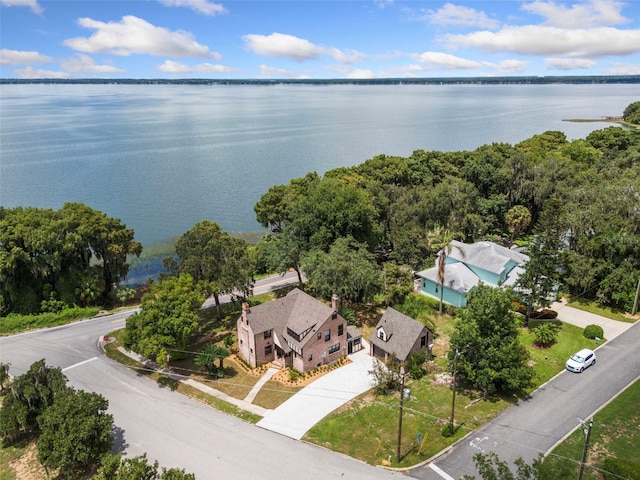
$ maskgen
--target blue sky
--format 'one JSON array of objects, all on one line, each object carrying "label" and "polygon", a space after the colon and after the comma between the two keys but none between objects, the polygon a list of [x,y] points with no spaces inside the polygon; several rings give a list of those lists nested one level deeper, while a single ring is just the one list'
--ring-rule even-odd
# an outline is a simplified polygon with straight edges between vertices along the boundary
[{"label": "blue sky", "polygon": [[0,0],[0,78],[279,78],[379,78],[544,75],[611,75],[640,74],[640,0],[594,0],[409,1],[397,0],[290,0],[286,1],[196,0],[48,0]]}]

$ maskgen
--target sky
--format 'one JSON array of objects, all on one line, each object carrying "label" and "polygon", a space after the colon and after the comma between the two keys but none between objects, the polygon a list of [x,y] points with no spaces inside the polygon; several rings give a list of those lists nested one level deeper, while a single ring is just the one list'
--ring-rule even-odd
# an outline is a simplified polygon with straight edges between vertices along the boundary
[{"label": "sky", "polygon": [[453,0],[449,1],[389,0],[132,0],[0,0],[0,78],[143,78],[288,79],[466,77],[507,76],[640,75],[640,0]]}]

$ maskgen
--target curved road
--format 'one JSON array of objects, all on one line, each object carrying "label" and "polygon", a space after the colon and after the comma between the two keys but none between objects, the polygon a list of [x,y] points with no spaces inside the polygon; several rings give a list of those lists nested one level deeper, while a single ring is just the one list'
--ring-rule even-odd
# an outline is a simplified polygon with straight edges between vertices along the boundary
[{"label": "curved road", "polygon": [[[34,361],[45,358],[48,365],[61,367],[73,387],[102,394],[109,400],[109,412],[114,415],[117,447],[131,457],[147,452],[149,457],[158,460],[162,466],[184,468],[201,480],[214,479],[236,480],[255,479],[280,479],[284,480],[315,479],[388,479],[403,477],[398,473],[392,473],[339,454],[268,431],[225,414],[163,387],[104,356],[97,346],[99,337],[124,325],[125,319],[134,312],[130,311],[67,325],[0,338],[0,362],[11,363],[10,373],[17,375],[24,373]],[[274,288],[273,280],[265,280],[263,288]],[[288,278],[282,277],[278,282],[286,282]]]},{"label": "curved road", "polygon": [[[364,479],[407,478],[400,474],[370,466],[354,459],[265,430],[210,408],[165,388],[104,356],[97,347],[98,338],[108,332],[124,326],[125,318],[134,312],[130,311],[62,326],[0,338],[0,362],[10,363],[13,376],[23,373],[35,361],[45,357],[47,364],[61,367],[74,387],[103,394],[109,401],[109,410],[114,416],[118,429],[117,445],[130,457],[145,452],[166,467],[178,466],[196,474],[199,479],[280,479],[284,480],[345,478]],[[494,451],[504,460],[512,461],[520,456],[529,462],[540,452],[545,452],[578,426],[579,420],[587,418],[640,375],[640,321],[622,334],[597,349],[598,363],[581,374],[561,373],[525,400],[512,407],[430,464],[406,472],[412,477],[431,480],[454,479],[466,474],[476,474],[472,460],[474,453]],[[296,280],[286,275],[256,282],[256,294]]]}]

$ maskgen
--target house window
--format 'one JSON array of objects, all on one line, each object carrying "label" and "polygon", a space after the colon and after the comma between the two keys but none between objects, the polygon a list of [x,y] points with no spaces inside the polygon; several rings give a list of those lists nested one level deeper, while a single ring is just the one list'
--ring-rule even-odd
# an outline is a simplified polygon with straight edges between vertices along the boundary
[{"label": "house window", "polygon": [[338,336],[342,336],[344,333],[344,326],[345,325],[341,324],[338,327]]},{"label": "house window", "polygon": [[320,332],[317,333],[317,338],[318,340],[322,338],[322,333]]},{"label": "house window", "polygon": [[426,336],[422,336],[421,338],[421,342],[420,346],[423,347],[426,345]]},{"label": "house window", "polygon": [[337,344],[330,346],[328,350],[328,353],[331,354],[335,352],[340,350],[340,343],[337,343]]},{"label": "house window", "polygon": [[337,317],[337,313],[334,312],[332,315],[332,319],[334,319],[334,321]]},{"label": "house window", "polygon": [[324,338],[325,342],[328,341],[330,341],[331,337],[331,333],[330,329],[326,329],[324,333]]},{"label": "house window", "polygon": [[308,356],[308,361],[312,361],[313,357],[313,355],[311,354],[309,355]]},{"label": "house window", "polygon": [[383,330],[381,329],[379,329],[378,332],[378,338],[383,339],[381,340],[385,340],[385,334]]},{"label": "house window", "polygon": [[264,332],[264,338],[266,339],[271,337],[272,333],[272,331],[270,330]]},{"label": "house window", "polygon": [[272,345],[266,345],[265,348],[265,355],[270,355],[272,352]]}]

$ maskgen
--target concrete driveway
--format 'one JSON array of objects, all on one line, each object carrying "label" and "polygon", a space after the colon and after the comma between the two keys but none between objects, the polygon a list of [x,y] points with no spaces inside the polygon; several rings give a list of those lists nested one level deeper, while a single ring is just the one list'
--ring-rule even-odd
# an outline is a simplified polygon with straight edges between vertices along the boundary
[{"label": "concrete driveway", "polygon": [[584,328],[588,325],[593,324],[601,326],[604,332],[604,336],[606,340],[611,340],[632,326],[634,324],[614,320],[595,314],[567,306],[566,299],[558,302],[553,303],[550,308],[558,312],[558,319],[564,322]]},{"label": "concrete driveway", "polygon": [[363,341],[364,349],[349,356],[351,363],[332,371],[305,387],[285,402],[266,415],[257,425],[261,427],[295,439],[300,439],[314,425],[327,415],[352,399],[372,388],[371,379],[369,372],[372,368],[374,359],[368,354],[369,346]]}]

